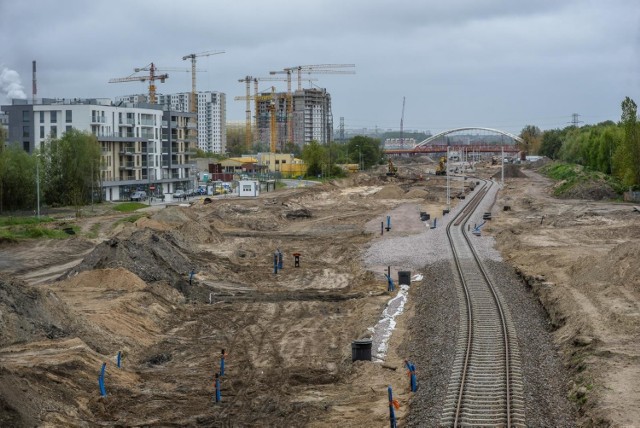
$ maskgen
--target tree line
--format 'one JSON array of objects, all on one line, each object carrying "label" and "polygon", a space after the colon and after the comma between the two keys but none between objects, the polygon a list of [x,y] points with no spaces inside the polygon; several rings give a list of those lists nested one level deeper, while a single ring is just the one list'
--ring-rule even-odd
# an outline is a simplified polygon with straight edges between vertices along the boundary
[{"label": "tree line", "polygon": [[48,140],[41,149],[29,154],[16,144],[5,145],[5,134],[0,135],[0,213],[29,210],[36,211],[39,191],[40,204],[50,206],[74,206],[78,214],[80,207],[94,201],[99,201],[102,196],[100,189],[100,165],[101,155],[99,143],[94,135],[73,129],[66,132],[58,139]]},{"label": "tree line", "polygon": [[619,180],[623,185],[634,188],[640,188],[640,125],[638,121],[637,106],[631,98],[627,97],[621,104],[622,113],[620,122],[607,121],[592,125],[578,126],[568,126],[562,129],[554,129],[541,132],[537,127],[528,124],[522,131],[520,136],[524,141],[523,148],[526,152],[549,157],[550,159],[579,164],[589,169],[611,175]]}]

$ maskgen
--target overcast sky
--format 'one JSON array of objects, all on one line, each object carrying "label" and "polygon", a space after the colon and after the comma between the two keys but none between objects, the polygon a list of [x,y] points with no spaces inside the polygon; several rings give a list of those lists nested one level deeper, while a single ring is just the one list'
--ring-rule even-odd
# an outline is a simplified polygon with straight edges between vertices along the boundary
[{"label": "overcast sky", "polygon": [[[186,54],[223,49],[226,54],[198,58],[198,89],[226,92],[228,120],[244,120],[244,101],[234,101],[234,96],[244,95],[245,86],[237,80],[246,76],[267,77],[270,71],[305,64],[355,64],[356,75],[315,74],[315,84],[331,92],[335,128],[343,116],[346,128],[375,128],[399,130],[403,97],[407,97],[403,129],[439,131],[466,126],[483,126],[519,133],[528,123],[546,129],[566,126],[575,112],[585,124],[620,119],[620,102],[628,95],[640,104],[640,2],[636,0],[413,0],[223,1],[92,1],[0,0],[0,85],[5,87],[0,96],[0,104],[8,104],[7,89],[20,78],[24,93],[31,98],[31,61],[37,60],[38,97],[76,98],[110,97],[147,92],[147,82],[107,83],[110,78],[127,76],[154,61],[157,67],[190,69],[190,62],[181,60]],[[165,83],[156,83],[160,93],[186,92],[191,90],[190,73],[173,71]],[[285,92],[286,82],[263,82],[259,89],[266,90],[272,85]]]}]

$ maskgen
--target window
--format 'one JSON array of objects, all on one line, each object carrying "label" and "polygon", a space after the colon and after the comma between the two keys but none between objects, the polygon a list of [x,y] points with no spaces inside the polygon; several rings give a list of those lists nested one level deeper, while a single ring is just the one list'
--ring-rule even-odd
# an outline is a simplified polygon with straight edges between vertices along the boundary
[{"label": "window", "polygon": [[45,128],[44,126],[40,126],[40,138],[45,138]]},{"label": "window", "polygon": [[67,125],[66,127],[66,131],[64,132],[70,132],[72,130],[72,126],[71,125]]},{"label": "window", "polygon": [[50,122],[53,123],[57,123],[57,111],[51,111],[50,114]]},{"label": "window", "polygon": [[44,123],[45,121],[45,116],[44,111],[40,111],[39,113],[40,119],[40,123]]},{"label": "window", "polygon": [[51,126],[51,130],[50,135],[52,139],[58,138],[57,137],[57,126]]},{"label": "window", "polygon": [[30,111],[26,110],[21,112],[23,117],[22,120],[24,122],[30,122]]},{"label": "window", "polygon": [[72,110],[66,110],[66,123],[71,123],[72,121]]},{"label": "window", "polygon": [[29,130],[29,126],[23,126],[23,138],[29,138],[30,134]]}]

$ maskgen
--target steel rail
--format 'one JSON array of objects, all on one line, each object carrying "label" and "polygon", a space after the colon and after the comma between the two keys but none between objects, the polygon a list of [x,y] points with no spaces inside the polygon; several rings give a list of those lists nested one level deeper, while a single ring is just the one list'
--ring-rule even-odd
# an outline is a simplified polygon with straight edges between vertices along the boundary
[{"label": "steel rail", "polygon": [[[515,336],[515,331],[511,335],[507,314],[501,304],[499,294],[493,285],[486,270],[465,229],[466,224],[489,191],[494,182],[482,180],[482,184],[465,206],[447,226],[447,234],[451,247],[454,261],[462,287],[459,291],[465,302],[460,302],[461,316],[457,361],[459,368],[457,373],[455,361],[442,421],[443,425],[453,422],[453,426],[472,425],[525,426],[523,406],[518,406],[522,402],[521,383],[512,383],[512,376],[520,377],[518,345],[511,347],[509,343],[510,336]],[[461,233],[454,237],[452,227],[460,228]],[[510,363],[511,358],[517,359],[518,363],[514,368]],[[466,254],[468,261],[463,261],[461,252]],[[499,367],[496,361],[499,358],[503,360]],[[511,394],[512,388],[517,389],[516,394]],[[511,406],[516,396],[517,405]],[[512,418],[514,411],[518,415]]]}]

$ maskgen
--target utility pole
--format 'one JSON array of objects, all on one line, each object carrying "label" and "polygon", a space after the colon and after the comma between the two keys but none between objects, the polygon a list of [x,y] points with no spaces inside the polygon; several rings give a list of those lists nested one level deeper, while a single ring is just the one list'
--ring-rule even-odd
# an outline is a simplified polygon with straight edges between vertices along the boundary
[{"label": "utility pole", "polygon": [[501,151],[501,185],[504,186],[504,146],[502,146]]},{"label": "utility pole", "polygon": [[40,155],[36,154],[36,182],[37,202],[37,218],[40,219],[40,190],[39,169],[39,156]]},{"label": "utility pole", "polygon": [[404,116],[405,106],[405,98],[403,95],[402,112],[400,123],[400,148],[401,150],[404,149],[403,127]]},{"label": "utility pole", "polygon": [[445,164],[445,172],[447,179],[447,209],[450,210],[450,178],[449,157],[449,145],[447,145],[447,158]]}]

